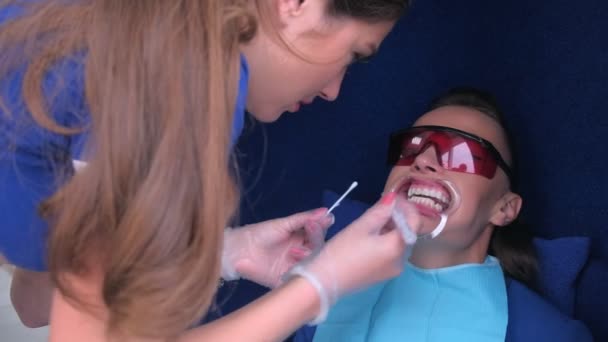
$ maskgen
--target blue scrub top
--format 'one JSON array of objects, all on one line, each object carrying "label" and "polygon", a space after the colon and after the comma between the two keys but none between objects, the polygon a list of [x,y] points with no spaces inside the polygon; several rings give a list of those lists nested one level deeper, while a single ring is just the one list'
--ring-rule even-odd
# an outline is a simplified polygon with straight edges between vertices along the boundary
[{"label": "blue scrub top", "polygon": [[[24,68],[16,70],[0,80],[0,93],[2,104],[11,111],[8,116],[0,105],[0,252],[12,263],[19,267],[36,271],[46,271],[46,244],[48,225],[38,214],[37,210],[40,203],[54,193],[63,181],[57,177],[57,170],[70,168],[73,159],[79,159],[87,138],[86,132],[78,135],[66,136],[54,133],[37,126],[25,108],[21,92]],[[58,123],[68,127],[83,127],[88,121],[88,116],[82,114],[87,112],[84,94],[84,68],[81,55],[60,61],[44,78],[43,90],[48,100],[51,114]],[[245,107],[249,74],[246,60],[241,55],[241,63],[239,85],[231,138],[231,146],[235,144],[244,126]],[[13,8],[0,9],[0,23],[18,12]]]}]

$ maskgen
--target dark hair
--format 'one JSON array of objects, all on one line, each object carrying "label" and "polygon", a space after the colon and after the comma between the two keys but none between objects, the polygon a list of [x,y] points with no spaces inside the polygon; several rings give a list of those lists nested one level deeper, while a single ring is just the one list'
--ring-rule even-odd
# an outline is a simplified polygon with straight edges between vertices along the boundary
[{"label": "dark hair", "polygon": [[498,107],[496,100],[490,93],[471,87],[456,87],[449,90],[431,102],[430,110],[446,106],[461,106],[471,108],[479,111],[497,120],[502,126],[504,122],[504,115]]},{"label": "dark hair", "polygon": [[331,16],[345,16],[363,20],[368,22],[372,22],[388,20],[396,20],[400,18],[411,4],[411,0],[369,0],[365,1],[357,0],[334,0],[329,2],[329,6],[328,11]]},{"label": "dark hair", "polygon": [[[505,273],[510,277],[522,282],[533,289],[537,288],[536,279],[538,268],[537,254],[532,241],[532,236],[527,227],[518,219],[508,226],[494,230],[488,252],[498,258]],[[450,90],[433,101],[430,106],[431,110],[446,106],[460,106],[474,109],[496,120],[503,130],[512,156],[510,167],[515,170],[516,159],[511,143],[510,135],[504,120],[504,115],[493,96],[485,91],[470,87],[457,87]],[[510,187],[515,192],[517,187],[516,177],[512,177]]]}]

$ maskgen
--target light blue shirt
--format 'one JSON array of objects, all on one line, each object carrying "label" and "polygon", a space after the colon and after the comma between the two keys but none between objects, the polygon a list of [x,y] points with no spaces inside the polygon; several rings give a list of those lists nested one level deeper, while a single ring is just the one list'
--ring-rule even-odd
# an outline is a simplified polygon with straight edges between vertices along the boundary
[{"label": "light blue shirt", "polygon": [[408,263],[405,271],[397,278],[344,298],[333,307],[326,322],[317,327],[314,342],[365,341],[382,342],[386,341],[433,342],[445,341],[488,342],[505,340],[508,318],[508,306],[504,275],[497,259],[489,256],[483,264],[467,264],[438,269],[421,269]]}]

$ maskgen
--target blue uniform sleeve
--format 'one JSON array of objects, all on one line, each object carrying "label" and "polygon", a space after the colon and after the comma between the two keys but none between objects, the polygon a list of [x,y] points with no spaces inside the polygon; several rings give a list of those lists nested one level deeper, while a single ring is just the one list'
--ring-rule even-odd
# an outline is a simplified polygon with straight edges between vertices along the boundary
[{"label": "blue uniform sleeve", "polygon": [[[0,81],[0,93],[3,105],[0,110],[0,252],[12,263],[21,268],[38,271],[46,270],[46,258],[47,224],[38,213],[40,203],[54,193],[61,183],[73,172],[72,157],[80,153],[85,139],[84,135],[74,136],[64,136],[49,131],[37,125],[24,105],[21,93],[24,68],[11,73]],[[82,116],[85,111],[83,98],[82,65],[73,61],[65,60],[46,75],[43,86],[43,90],[53,117],[59,124],[70,127],[80,127],[86,124],[86,117]]]},{"label": "blue uniform sleeve", "polygon": [[[26,109],[21,95],[24,67],[0,80],[0,93],[3,105],[0,110],[0,251],[11,263],[23,268],[38,271],[46,271],[46,263],[48,226],[38,213],[39,205],[57,190],[60,185],[73,173],[72,159],[80,159],[87,140],[87,133],[71,136],[66,136],[54,133],[38,126]],[[59,62],[45,77],[43,91],[53,117],[57,123],[67,127],[87,127],[90,122],[84,98],[84,72],[81,55]],[[241,74],[231,142],[234,144],[243,129],[248,77],[248,69],[245,59],[241,58]]]},{"label": "blue uniform sleeve", "polygon": [[240,68],[238,88],[235,110],[233,118],[233,123],[231,135],[231,147],[235,146],[244,128],[244,123],[248,90],[249,74],[249,68],[245,57],[241,54],[240,61]]}]

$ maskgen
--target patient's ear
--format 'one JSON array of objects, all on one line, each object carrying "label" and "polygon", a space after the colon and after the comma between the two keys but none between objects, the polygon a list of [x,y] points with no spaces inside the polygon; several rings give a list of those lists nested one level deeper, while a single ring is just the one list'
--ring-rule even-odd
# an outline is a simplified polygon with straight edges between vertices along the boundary
[{"label": "patient's ear", "polygon": [[509,224],[514,221],[517,217],[520,211],[522,204],[522,198],[517,194],[512,192],[508,192],[502,196],[496,204],[494,208],[491,216],[490,221],[494,226],[505,226]]}]

